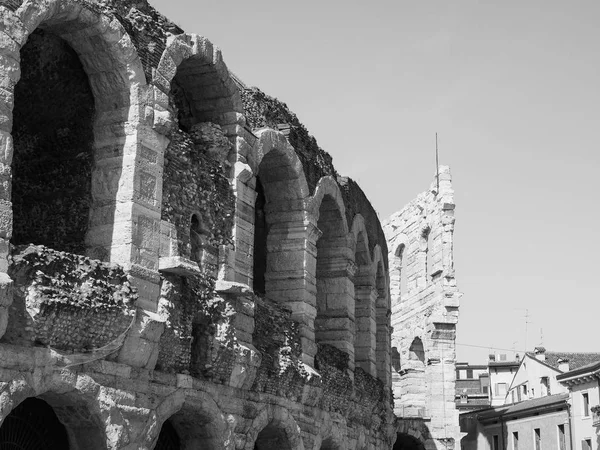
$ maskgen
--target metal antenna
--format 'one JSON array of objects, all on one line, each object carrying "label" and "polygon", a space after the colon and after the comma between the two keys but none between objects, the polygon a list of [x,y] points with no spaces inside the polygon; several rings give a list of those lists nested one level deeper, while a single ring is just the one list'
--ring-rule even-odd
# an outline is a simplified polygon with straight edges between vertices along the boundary
[{"label": "metal antenna", "polygon": [[529,316],[528,309],[525,309],[526,313],[525,314],[525,352],[527,352],[527,337],[528,330]]},{"label": "metal antenna", "polygon": [[439,185],[439,161],[438,142],[438,134],[436,131],[435,135],[436,147],[436,175],[437,191],[436,195],[439,195],[440,190]]}]

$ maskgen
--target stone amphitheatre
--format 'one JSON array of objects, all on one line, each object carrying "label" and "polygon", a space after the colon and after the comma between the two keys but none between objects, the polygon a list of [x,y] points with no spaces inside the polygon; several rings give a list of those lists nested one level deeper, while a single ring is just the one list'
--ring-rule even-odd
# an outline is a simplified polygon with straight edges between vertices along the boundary
[{"label": "stone amphitheatre", "polygon": [[459,305],[453,265],[454,202],[449,170],[442,166],[430,188],[382,225],[359,185],[337,173],[331,160],[286,105],[232,76],[219,50],[204,36],[185,32],[142,0],[0,0],[0,449],[171,449],[284,450],[401,449],[454,450],[460,438],[454,400],[455,333]]}]

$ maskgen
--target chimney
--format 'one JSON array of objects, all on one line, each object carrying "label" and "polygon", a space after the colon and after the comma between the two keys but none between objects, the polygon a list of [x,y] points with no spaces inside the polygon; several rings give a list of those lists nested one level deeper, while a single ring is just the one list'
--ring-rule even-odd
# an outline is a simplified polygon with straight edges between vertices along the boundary
[{"label": "chimney", "polygon": [[558,369],[562,372],[567,372],[570,370],[569,367],[569,360],[565,358],[560,358],[558,361]]},{"label": "chimney", "polygon": [[546,360],[546,356],[545,354],[546,350],[544,347],[540,346],[536,347],[535,347],[534,351],[536,359],[537,359],[540,361],[544,361]]}]

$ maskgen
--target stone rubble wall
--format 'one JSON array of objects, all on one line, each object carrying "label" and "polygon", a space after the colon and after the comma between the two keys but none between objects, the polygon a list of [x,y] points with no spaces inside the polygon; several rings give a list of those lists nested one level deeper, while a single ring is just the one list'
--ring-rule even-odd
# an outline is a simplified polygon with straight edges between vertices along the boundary
[{"label": "stone rubble wall", "polygon": [[460,293],[456,285],[453,254],[454,211],[455,207],[449,167],[439,166],[439,193],[438,181],[435,176],[430,188],[388,219],[383,226],[388,241],[392,304],[392,347],[399,353],[399,360],[392,374],[396,416],[403,418],[424,417],[431,419],[429,430],[431,438],[426,446],[443,450],[456,447],[459,441],[458,416],[454,403],[455,383],[455,341]]}]

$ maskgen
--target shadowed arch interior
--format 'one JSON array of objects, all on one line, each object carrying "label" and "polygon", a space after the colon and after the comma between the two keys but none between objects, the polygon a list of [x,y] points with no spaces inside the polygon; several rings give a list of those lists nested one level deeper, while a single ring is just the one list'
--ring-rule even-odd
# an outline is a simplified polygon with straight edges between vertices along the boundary
[{"label": "shadowed arch interior", "polygon": [[27,398],[14,409],[4,420],[0,429],[0,448],[5,449],[40,450],[66,450],[70,449],[67,431],[50,405],[46,402],[37,398]]},{"label": "shadowed arch interior", "polygon": [[177,450],[181,449],[180,438],[172,424],[169,419],[163,423],[156,445],[155,444],[154,450]]},{"label": "shadowed arch interior", "polygon": [[[294,150],[289,147],[283,149],[278,146],[270,149],[261,160],[257,170],[255,191],[256,197],[254,208],[254,233],[253,284],[255,292],[276,299],[276,291],[281,289],[283,281],[292,278],[303,270],[303,259],[298,258],[295,252],[298,250],[292,241],[290,230],[299,229],[302,225],[302,209],[294,210],[301,207],[300,201],[303,196],[299,175],[294,165]],[[279,145],[285,145],[284,141]]]},{"label": "shadowed arch interior", "polygon": [[397,436],[396,442],[394,443],[393,450],[425,450],[424,444],[414,437],[408,434],[402,433],[398,433]]},{"label": "shadowed arch interior", "polygon": [[264,428],[258,435],[254,446],[254,450],[292,450],[290,443],[284,430],[276,425],[276,424],[272,422]]},{"label": "shadowed arch interior", "polygon": [[50,32],[37,29],[30,36],[21,50],[21,77],[15,88],[15,103],[13,113],[13,132],[14,146],[12,196],[14,221],[12,243],[16,245],[33,243],[45,245],[58,250],[81,254],[85,253],[85,237],[88,229],[92,197],[91,188],[94,143],[93,124],[95,109],[94,98],[87,75],[77,54],[65,40]]},{"label": "shadowed arch interior", "polygon": [[419,337],[416,337],[411,344],[409,351],[409,360],[414,361],[418,361],[424,364],[425,360],[425,353],[422,341]]}]

